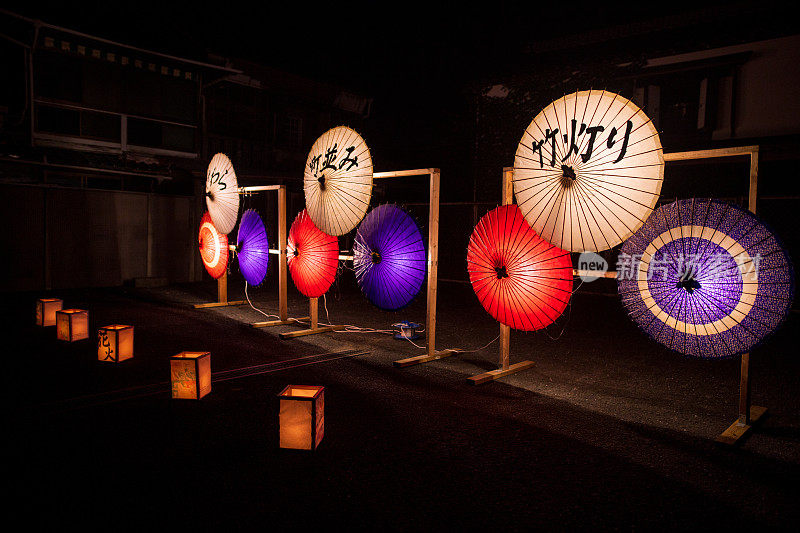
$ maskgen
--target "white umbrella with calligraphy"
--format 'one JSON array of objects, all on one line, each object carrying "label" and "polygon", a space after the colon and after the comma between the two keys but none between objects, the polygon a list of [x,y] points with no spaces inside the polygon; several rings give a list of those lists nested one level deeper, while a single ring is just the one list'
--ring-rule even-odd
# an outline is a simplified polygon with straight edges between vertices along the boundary
[{"label": "white umbrella with calligraphy", "polygon": [[659,135],[652,122],[643,111],[628,99],[609,91],[591,90],[569,94],[553,102],[539,113],[527,128],[518,146],[515,157],[513,182],[516,199],[525,218],[538,234],[553,245],[574,252],[607,250],[626,240],[645,222],[655,207],[660,194],[664,170],[664,157]]},{"label": "white umbrella with calligraphy", "polygon": [[369,149],[361,136],[350,127],[340,126],[329,130],[319,137],[309,152],[304,174],[304,188],[307,212],[316,226],[325,233],[334,236],[346,234],[358,225],[366,213],[370,202],[373,180],[373,165]]},{"label": "white umbrella with calligraphy", "polygon": [[205,191],[207,208],[214,225],[220,233],[227,235],[232,231],[237,222],[239,205],[238,182],[232,163],[225,154],[217,153],[212,159],[208,167]]}]

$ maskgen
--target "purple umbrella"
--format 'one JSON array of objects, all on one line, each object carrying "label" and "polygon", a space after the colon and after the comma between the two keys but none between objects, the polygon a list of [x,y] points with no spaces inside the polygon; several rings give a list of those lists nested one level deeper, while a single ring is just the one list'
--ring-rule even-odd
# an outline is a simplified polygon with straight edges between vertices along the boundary
[{"label": "purple umbrella", "polygon": [[239,224],[237,250],[240,269],[246,281],[251,285],[257,286],[262,283],[266,276],[269,259],[269,245],[264,224],[255,210],[249,209],[243,213]]},{"label": "purple umbrella", "polygon": [[747,352],[778,327],[787,316],[794,296],[794,275],[790,259],[774,235],[750,212],[718,200],[688,199],[659,207],[645,223],[622,247],[618,264],[618,290],[632,319],[655,340],[676,351],[696,357],[723,358]]},{"label": "purple umbrella", "polygon": [[364,219],[358,228],[354,243],[354,266],[358,284],[367,299],[380,309],[392,311],[407,306],[420,290],[426,271],[426,253],[420,230],[412,218],[396,205],[386,204],[374,208]]}]

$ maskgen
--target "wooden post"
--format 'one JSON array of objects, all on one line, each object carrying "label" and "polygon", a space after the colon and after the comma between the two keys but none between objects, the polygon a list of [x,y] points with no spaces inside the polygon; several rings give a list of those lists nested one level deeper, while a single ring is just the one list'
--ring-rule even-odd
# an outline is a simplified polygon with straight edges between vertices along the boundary
[{"label": "wooden post", "polygon": [[311,325],[312,330],[318,328],[318,298],[309,298],[309,313]]},{"label": "wooden post", "polygon": [[459,352],[452,349],[436,351],[436,319],[438,280],[438,242],[440,191],[440,171],[437,167],[424,170],[376,173],[375,177],[382,178],[428,174],[430,175],[429,191],[428,251],[427,266],[427,297],[426,320],[426,354],[398,360],[393,362],[395,367],[405,367],[441,359]]},{"label": "wooden post", "polygon": [[428,252],[427,300],[426,321],[426,343],[428,356],[433,356],[435,352],[435,341],[438,263],[438,242],[440,173],[438,169],[434,169],[430,176],[429,195]]},{"label": "wooden post", "polygon": [[227,273],[225,270],[217,281],[218,285],[218,303],[223,304],[228,304],[227,289]]},{"label": "wooden post", "polygon": [[287,279],[288,275],[287,246],[287,195],[286,186],[282,185],[278,191],[278,242],[279,256],[278,267],[279,299],[279,319],[284,322],[288,321],[288,286]]},{"label": "wooden post", "polygon": [[[475,385],[487,383],[497,379],[523,370],[533,365],[533,362],[528,360],[522,361],[510,366],[510,340],[511,328],[507,325],[500,323],[499,350],[499,369],[474,376],[469,377],[468,380]],[[504,168],[503,173],[501,187],[501,199],[502,205],[509,205],[513,203],[513,168]]]}]

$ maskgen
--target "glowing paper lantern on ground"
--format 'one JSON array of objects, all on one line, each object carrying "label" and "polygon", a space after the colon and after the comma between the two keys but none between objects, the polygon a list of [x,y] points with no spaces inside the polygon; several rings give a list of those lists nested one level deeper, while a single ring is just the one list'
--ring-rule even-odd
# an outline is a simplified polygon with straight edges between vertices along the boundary
[{"label": "glowing paper lantern on ground", "polygon": [[98,361],[120,362],[133,357],[134,331],[134,327],[129,325],[123,325],[115,324],[98,329]]},{"label": "glowing paper lantern on ground", "polygon": [[226,271],[228,261],[229,249],[227,236],[219,232],[212,221],[208,212],[206,212],[201,219],[199,234],[199,247],[203,263],[206,269],[211,276],[216,279],[220,278]]},{"label": "glowing paper lantern on ground", "polygon": [[36,309],[36,324],[40,326],[51,326],[56,325],[56,311],[63,309],[63,303],[62,299],[52,298],[51,298],[37,300]]},{"label": "glowing paper lantern on ground", "polygon": [[288,265],[292,279],[300,292],[310,298],[316,298],[322,296],[330,287],[335,279],[338,268],[338,239],[325,233],[316,227],[305,209],[298,214],[289,231],[287,242]]},{"label": "glowing paper lantern on ground", "polygon": [[212,158],[207,171],[207,177],[205,189],[207,209],[214,224],[219,232],[226,235],[232,231],[237,222],[239,205],[238,181],[230,160],[225,154],[219,153]]},{"label": "glowing paper lantern on ground", "polygon": [[170,357],[171,382],[172,386],[172,399],[201,399],[211,391],[211,369],[210,352],[195,352],[185,351]]},{"label": "glowing paper lantern on ground", "polygon": [[89,338],[88,319],[88,311],[79,309],[56,310],[57,339],[72,342]]},{"label": "glowing paper lantern on ground", "polygon": [[514,193],[524,217],[541,237],[560,248],[577,252],[606,250],[618,245],[632,235],[645,221],[655,207],[660,193],[664,169],[663,153],[658,133],[651,121],[636,105],[619,95],[605,91],[580,91],[556,100],[538,114],[527,128],[517,148],[514,166]]},{"label": "glowing paper lantern on ground", "polygon": [[384,310],[396,310],[408,305],[420,290],[425,276],[427,263],[425,249],[420,231],[413,219],[400,208],[394,205],[381,205],[372,210],[365,218],[359,227],[355,238],[353,252],[353,263],[358,284],[364,294],[374,305]]},{"label": "glowing paper lantern on ground", "polygon": [[304,386],[288,385],[279,395],[279,442],[281,448],[300,449],[312,450],[317,448],[324,435],[324,386]]},{"label": "glowing paper lantern on ground", "polygon": [[659,207],[640,230],[622,246],[618,264],[618,290],[631,318],[652,338],[673,350],[696,357],[723,358],[747,352],[781,324],[789,312],[794,294],[794,274],[789,257],[773,234],[750,212],[722,201],[689,199]]},{"label": "glowing paper lantern on ground", "polygon": [[258,213],[253,210],[246,210],[242,216],[239,226],[237,241],[237,253],[240,269],[246,281],[251,285],[259,285],[266,277],[269,259],[269,245],[265,227]]},{"label": "glowing paper lantern on ground", "polygon": [[317,227],[329,235],[338,236],[349,232],[362,220],[369,206],[373,181],[373,165],[369,149],[360,135],[350,128],[341,126],[329,130],[317,139],[309,153],[304,174],[304,188],[307,211]]},{"label": "glowing paper lantern on ground", "polygon": [[572,265],[569,253],[550,244],[537,235],[524,219],[517,205],[513,204],[495,208],[482,217],[471,235],[467,252],[468,271],[472,285],[482,305],[496,320],[515,329],[530,331],[546,327],[562,314],[571,296],[573,282]]}]

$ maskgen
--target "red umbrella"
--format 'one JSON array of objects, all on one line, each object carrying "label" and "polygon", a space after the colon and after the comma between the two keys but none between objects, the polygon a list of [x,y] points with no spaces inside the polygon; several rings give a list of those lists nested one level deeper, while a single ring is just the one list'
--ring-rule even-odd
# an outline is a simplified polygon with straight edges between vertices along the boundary
[{"label": "red umbrella", "polygon": [[288,236],[287,248],[288,254],[288,265],[293,281],[302,294],[310,298],[316,298],[322,296],[330,287],[335,279],[338,266],[339,247],[337,238],[329,235],[317,228],[305,209],[298,214],[291,227]]},{"label": "red umbrella", "polygon": [[529,331],[546,327],[562,314],[570,298],[573,283],[572,264],[569,253],[549,243],[540,237],[525,220],[518,206],[513,204],[498,207],[483,216],[471,236],[467,252],[468,269],[472,285],[482,305],[495,319],[515,329]]},{"label": "red umbrella", "polygon": [[219,232],[212,221],[209,213],[207,210],[201,219],[199,234],[199,247],[203,263],[209,274],[216,279],[220,278],[226,270],[228,261],[229,250],[227,236]]}]

